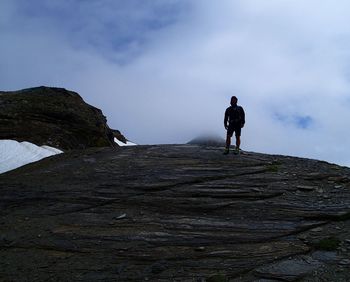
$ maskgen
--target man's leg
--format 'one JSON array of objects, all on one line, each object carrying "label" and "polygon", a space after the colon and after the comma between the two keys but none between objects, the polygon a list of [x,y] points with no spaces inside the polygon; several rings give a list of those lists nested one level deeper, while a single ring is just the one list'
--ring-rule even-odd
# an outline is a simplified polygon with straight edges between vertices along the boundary
[{"label": "man's leg", "polygon": [[231,136],[227,135],[226,140],[226,148],[229,148],[231,144]]},{"label": "man's leg", "polygon": [[230,134],[227,134],[226,139],[226,147],[224,152],[225,156],[227,154],[229,154],[229,150],[231,143],[231,138]]},{"label": "man's leg", "polygon": [[237,127],[235,131],[236,143],[235,154],[239,154],[240,147],[241,141],[240,137],[241,133],[241,129],[239,126],[238,129]]},{"label": "man's leg", "polygon": [[240,136],[236,136],[236,148],[240,148],[241,140],[240,141]]}]

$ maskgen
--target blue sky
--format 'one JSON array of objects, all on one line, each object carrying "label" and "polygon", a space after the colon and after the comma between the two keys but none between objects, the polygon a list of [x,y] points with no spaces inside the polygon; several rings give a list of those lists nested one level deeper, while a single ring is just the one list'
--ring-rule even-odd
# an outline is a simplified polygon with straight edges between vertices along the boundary
[{"label": "blue sky", "polygon": [[236,95],[247,113],[247,123],[242,133],[242,149],[262,152],[294,155],[325,160],[342,164],[350,165],[349,135],[346,129],[350,114],[350,86],[349,82],[350,32],[348,21],[350,5],[347,1],[255,0],[132,0],[124,1],[101,0],[97,1],[57,0],[1,0],[0,5],[0,30],[2,43],[0,47],[0,90],[13,90],[42,85],[62,87],[79,92],[87,102],[101,108],[107,117],[110,126],[120,130],[133,141],[143,144],[168,143],[183,143],[202,133],[214,133],[224,137],[223,114],[232,95]]}]

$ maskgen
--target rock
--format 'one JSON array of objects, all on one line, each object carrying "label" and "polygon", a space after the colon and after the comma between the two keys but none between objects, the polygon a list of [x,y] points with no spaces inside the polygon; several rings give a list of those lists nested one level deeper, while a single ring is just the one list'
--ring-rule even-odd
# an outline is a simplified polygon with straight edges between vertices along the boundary
[{"label": "rock", "polygon": [[118,220],[126,218],[127,214],[123,213],[125,214],[121,214],[120,216],[116,217],[113,218],[117,220]]},{"label": "rock", "polygon": [[255,280],[252,282],[277,282],[281,280],[271,279],[266,279],[262,278],[262,279]]},{"label": "rock", "polygon": [[319,193],[324,193],[324,189],[320,187],[317,187],[316,191]]},{"label": "rock", "polygon": [[285,260],[268,266],[264,266],[259,268],[255,271],[256,275],[264,278],[268,278],[277,279],[285,281],[296,281],[310,273],[316,269],[322,266],[322,265],[319,261],[311,259],[307,260],[299,258],[294,258],[296,259]]},{"label": "rock", "polygon": [[350,265],[350,259],[344,259],[340,261],[339,260],[339,265]]},{"label": "rock", "polygon": [[205,247],[202,246],[197,248],[194,250],[202,252],[206,250]]},{"label": "rock", "polygon": [[0,91],[0,139],[10,139],[20,141],[27,141],[39,145],[48,145],[62,150],[77,149],[83,149],[89,147],[110,147],[115,146],[113,139],[113,133],[109,128],[106,122],[106,118],[100,110],[88,104],[76,93],[62,88],[45,87],[41,87],[31,88],[18,91],[6,92]]},{"label": "rock", "polygon": [[164,271],[169,268],[169,263],[167,261],[163,260],[162,260],[160,261],[159,261],[151,265],[150,270],[153,274],[158,274]]},{"label": "rock", "polygon": [[328,262],[333,263],[339,260],[339,259],[336,252],[334,251],[314,251],[316,252],[312,253],[312,258],[317,260],[321,262]]},{"label": "rock", "polygon": [[312,191],[316,189],[317,189],[317,187],[304,185],[299,185],[295,187],[298,188],[296,189],[303,191]]},{"label": "rock", "polygon": [[227,282],[228,280],[228,279],[225,275],[221,274],[217,274],[212,276],[211,276],[206,279],[206,282]]},{"label": "rock", "polygon": [[[327,281],[350,281],[345,279],[337,280],[336,273],[341,270],[346,278],[350,268],[345,265],[337,264],[339,260],[348,259],[347,254],[337,250],[339,244],[350,238],[350,226],[349,215],[350,189],[344,189],[341,194],[328,180],[329,176],[350,175],[350,170],[314,160],[252,153],[224,159],[221,147],[189,145],[162,145],[113,148],[90,148],[83,150],[75,150],[37,162],[0,175],[0,220],[1,224],[0,247],[1,251],[0,265],[5,265],[0,272],[0,281],[22,281],[24,276],[27,281],[48,281],[53,278],[58,281],[143,281],[146,277],[151,281],[193,281],[221,274],[230,281],[250,281],[265,279],[281,281],[310,277],[316,281],[324,281],[322,269],[334,269],[327,277]],[[320,195],[316,191],[295,193],[296,187],[301,185],[322,187],[332,195],[332,201],[319,201]],[[339,258],[327,253],[314,254],[318,247],[316,243],[333,236],[337,237],[324,246],[339,254]],[[278,165],[278,173],[268,170],[272,163]]]},{"label": "rock", "polygon": [[112,129],[113,137],[117,138],[120,141],[126,144],[128,140],[126,138],[119,130]]},{"label": "rock", "polygon": [[323,228],[321,227],[316,227],[318,228],[314,228],[309,231],[313,232],[319,232],[323,231]]},{"label": "rock", "polygon": [[222,137],[216,135],[212,135],[208,134],[209,135],[202,135],[195,138],[188,142],[187,144],[195,145],[208,146],[225,146],[226,142]]}]

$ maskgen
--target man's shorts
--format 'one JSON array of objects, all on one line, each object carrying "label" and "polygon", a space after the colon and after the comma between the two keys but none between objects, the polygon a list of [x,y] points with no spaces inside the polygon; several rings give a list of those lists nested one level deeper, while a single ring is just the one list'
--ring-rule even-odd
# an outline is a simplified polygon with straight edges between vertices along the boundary
[{"label": "man's shorts", "polygon": [[241,126],[239,125],[229,125],[229,126],[227,130],[227,134],[230,138],[231,136],[232,138],[233,132],[235,132],[235,136],[238,137],[242,136],[241,135]]}]

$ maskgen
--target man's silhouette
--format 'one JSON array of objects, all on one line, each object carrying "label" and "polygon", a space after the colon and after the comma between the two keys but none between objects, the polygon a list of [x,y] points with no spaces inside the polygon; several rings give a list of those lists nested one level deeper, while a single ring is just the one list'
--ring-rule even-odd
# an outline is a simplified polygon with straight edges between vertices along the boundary
[{"label": "man's silhouette", "polygon": [[240,139],[241,133],[241,128],[243,128],[245,123],[245,113],[242,107],[237,105],[238,100],[236,96],[232,96],[231,99],[231,106],[226,109],[225,113],[224,122],[224,126],[227,131],[226,143],[226,147],[224,153],[224,154],[228,154],[231,143],[231,138],[234,132],[235,132],[236,142],[236,147],[234,152],[235,154],[239,154],[239,150],[241,141]]}]

